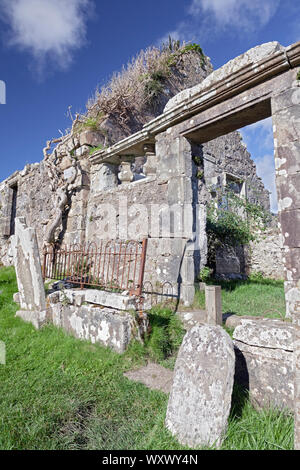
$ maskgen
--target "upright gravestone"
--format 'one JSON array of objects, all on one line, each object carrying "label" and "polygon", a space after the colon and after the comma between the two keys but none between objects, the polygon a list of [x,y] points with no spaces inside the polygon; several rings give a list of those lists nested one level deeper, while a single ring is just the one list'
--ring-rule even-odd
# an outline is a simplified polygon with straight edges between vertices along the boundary
[{"label": "upright gravestone", "polygon": [[205,286],[205,297],[206,303],[207,319],[207,323],[211,325],[218,325],[222,326],[222,311],[221,290],[221,286]]},{"label": "upright gravestone", "polygon": [[227,427],[227,423],[230,411],[235,367],[235,357],[233,343],[228,334],[219,326],[197,325],[187,333],[180,348],[175,368],[173,385],[171,390],[166,417],[166,426],[181,444],[193,447],[209,446],[220,447],[222,443]]},{"label": "upright gravestone", "polygon": [[12,248],[19,292],[19,299],[21,310],[15,315],[20,317],[26,321],[31,322],[36,328],[40,328],[46,321],[46,305],[44,285],[42,274],[40,258],[36,234],[34,228],[27,228],[25,218],[16,218],[15,225],[15,234],[12,239]]}]

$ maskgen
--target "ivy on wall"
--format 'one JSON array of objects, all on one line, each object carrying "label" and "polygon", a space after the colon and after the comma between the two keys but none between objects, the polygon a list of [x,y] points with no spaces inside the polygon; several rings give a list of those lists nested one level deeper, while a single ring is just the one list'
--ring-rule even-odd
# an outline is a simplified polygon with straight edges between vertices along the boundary
[{"label": "ivy on wall", "polygon": [[260,205],[253,204],[243,197],[238,196],[228,187],[217,189],[215,196],[208,205],[207,212],[207,226],[208,248],[208,267],[215,268],[215,256],[217,248],[241,245],[246,245],[257,238],[257,233],[266,230],[271,217]]}]

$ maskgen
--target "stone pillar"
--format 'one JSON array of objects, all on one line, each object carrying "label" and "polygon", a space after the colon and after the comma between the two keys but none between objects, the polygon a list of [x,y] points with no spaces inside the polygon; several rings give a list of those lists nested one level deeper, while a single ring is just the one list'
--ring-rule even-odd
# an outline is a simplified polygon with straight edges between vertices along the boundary
[{"label": "stone pillar", "polygon": [[122,184],[127,183],[131,183],[134,179],[134,175],[131,168],[131,162],[129,161],[122,161],[121,166],[121,170],[118,175],[118,177]]},{"label": "stone pillar", "polygon": [[279,222],[281,230],[281,237],[283,254],[283,258],[285,266],[285,287],[287,314],[296,323],[300,324],[300,89],[295,80],[294,86],[286,90],[280,94],[272,98],[272,112],[274,135],[275,161],[276,171],[276,182],[278,198],[279,214]]},{"label": "stone pillar", "polygon": [[156,175],[157,167],[157,158],[155,152],[155,145],[153,144],[148,144],[144,146],[145,157],[148,159],[143,167],[144,174],[148,177],[149,176],[154,176]]},{"label": "stone pillar", "polygon": [[207,323],[211,325],[218,325],[222,326],[222,314],[221,291],[221,286],[205,286],[205,295],[206,305],[207,319]]},{"label": "stone pillar", "polygon": [[[295,81],[292,86],[276,96],[272,97],[272,112],[274,135],[276,177],[279,211],[279,220],[281,231],[283,256],[285,273],[285,291],[287,315],[299,328],[300,324],[300,87],[300,83],[296,79],[297,72],[295,68]],[[300,451],[300,337],[299,330],[295,337],[294,348],[294,365],[295,377],[294,382],[295,410],[295,437],[294,448]]]},{"label": "stone pillar", "polygon": [[[157,136],[156,150],[157,160],[157,180],[158,184],[167,184],[167,201],[169,208],[176,206],[182,208],[183,220],[183,233],[179,235],[180,230],[178,226],[174,226],[170,232],[170,244],[174,243],[177,237],[176,244],[181,241],[181,256],[171,250],[171,261],[173,276],[170,282],[177,284],[180,294],[180,298],[186,306],[193,304],[195,291],[194,286],[195,275],[194,258],[193,227],[194,229],[194,200],[192,182],[193,170],[192,153],[191,146],[188,140],[178,134],[176,127],[173,127],[162,133]],[[164,265],[161,269],[165,269]]]}]

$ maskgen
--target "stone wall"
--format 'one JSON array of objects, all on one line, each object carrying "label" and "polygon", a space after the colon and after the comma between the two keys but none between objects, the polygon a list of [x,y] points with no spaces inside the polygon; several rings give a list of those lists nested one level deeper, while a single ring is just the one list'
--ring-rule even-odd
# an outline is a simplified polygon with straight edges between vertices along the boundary
[{"label": "stone wall", "polygon": [[[124,181],[120,184],[119,164],[89,164],[89,146],[84,142],[84,152],[79,155],[80,149],[76,150],[80,163],[80,171],[57,233],[58,239],[68,245],[74,243],[95,242],[99,245],[102,239],[134,239],[139,231],[138,239],[149,238],[145,275],[145,280],[152,282],[153,286],[169,282],[176,287],[181,280],[182,257],[188,245],[188,240],[193,238],[193,230],[199,234],[192,256],[192,270],[188,268],[189,276],[197,277],[201,269],[206,263],[207,252],[205,228],[206,224],[206,205],[211,197],[209,189],[215,180],[221,180],[225,170],[243,178],[243,171],[248,171],[248,175],[263,199],[267,194],[256,175],[255,167],[237,131],[201,146],[191,146],[190,154],[183,154],[182,168],[174,168],[175,160],[172,156],[173,134],[168,132],[158,136],[157,154],[147,158],[144,167],[148,166],[149,176],[145,177],[140,167],[139,174],[133,175],[134,182]],[[25,214],[28,226],[36,228],[40,251],[42,248],[48,224],[54,215],[55,195],[50,186],[50,180],[44,162],[38,164],[26,166],[24,170],[16,173],[2,184],[0,188],[1,207],[0,220],[2,229],[1,246],[1,261],[8,265],[13,261],[9,256],[9,238],[13,217]],[[189,234],[182,234],[175,218],[172,224],[169,220],[170,234],[164,235],[161,225],[158,234],[155,222],[160,214],[159,223],[163,224],[163,208],[174,204],[183,207],[193,215]],[[58,168],[63,178],[67,178],[72,170],[71,163],[67,157],[63,157],[58,160]],[[199,156],[202,151],[204,178],[199,177],[200,168],[195,157]],[[12,206],[14,184],[18,188],[15,215]],[[112,216],[112,207],[114,212],[113,224],[106,216]],[[244,164],[234,166],[235,160]],[[228,265],[228,258],[225,253],[225,261]]]},{"label": "stone wall", "polygon": [[[0,190],[0,243],[0,260],[7,265],[12,263],[12,259],[9,255],[10,237],[13,233],[13,226],[15,217],[25,217],[27,226],[35,228],[39,246],[41,253],[44,243],[46,230],[49,223],[55,214],[55,206],[56,194],[51,188],[51,180],[43,161],[36,164],[28,165],[21,171],[15,173],[9,178],[1,183]],[[85,237],[86,217],[85,210],[87,206],[87,194],[89,186],[88,172],[82,172],[77,181],[77,188],[73,191],[69,205],[58,230],[58,238],[68,243],[83,242]],[[68,171],[63,160],[57,163],[63,174]],[[13,191],[17,189],[15,203],[13,200]]]},{"label": "stone wall", "polygon": [[220,137],[200,146],[201,157],[203,158],[204,166],[204,177],[205,183],[208,189],[223,186],[228,182],[226,175],[238,178],[246,185],[243,189],[241,186],[241,194],[245,195],[251,203],[259,204],[270,212],[270,200],[269,193],[265,188],[260,177],[257,176],[256,170],[256,166],[249,153],[240,133],[236,131]]},{"label": "stone wall", "polygon": [[[38,164],[28,165],[21,171],[15,173],[0,185],[1,215],[0,251],[1,257],[1,261],[5,264],[12,264],[12,258],[9,251],[10,245],[10,237],[14,231],[13,226],[15,217],[25,217],[28,227],[33,227],[36,229],[39,246],[42,247],[45,232],[45,228],[53,207],[53,196],[49,188],[49,178],[42,162]],[[17,188],[16,200],[13,201],[13,188]],[[6,206],[2,206],[2,201],[6,202]]]},{"label": "stone wall", "polygon": [[281,240],[279,228],[273,223],[267,230],[256,235],[256,241],[250,242],[250,246],[239,246],[226,248],[217,250],[216,255],[216,274],[220,277],[233,279],[236,278],[244,278],[252,274],[260,274],[268,278],[282,280],[285,278],[284,263],[281,248]]},{"label": "stone wall", "polygon": [[272,227],[265,232],[260,234],[257,240],[251,243],[248,252],[248,264],[246,269],[248,273],[262,273],[265,277],[282,280],[285,276],[283,258],[281,248],[281,241],[280,232],[277,227]]}]

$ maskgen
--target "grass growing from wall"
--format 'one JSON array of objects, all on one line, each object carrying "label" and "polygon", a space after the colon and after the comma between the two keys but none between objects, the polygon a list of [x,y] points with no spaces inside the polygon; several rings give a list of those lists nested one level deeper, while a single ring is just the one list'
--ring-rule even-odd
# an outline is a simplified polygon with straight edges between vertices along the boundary
[{"label": "grass growing from wall", "polygon": [[[7,355],[6,365],[0,365],[0,449],[97,449],[101,450],[154,449],[170,450],[183,449],[164,427],[164,422],[167,404],[167,396],[161,392],[151,391],[142,385],[130,381],[123,376],[124,371],[140,366],[150,358],[165,365],[172,365],[184,333],[179,323],[170,310],[153,309],[151,316],[152,331],[144,347],[138,343],[132,343],[127,353],[121,356],[103,347],[75,339],[53,326],[48,326],[39,331],[14,316],[17,309],[11,298],[17,290],[13,269],[2,268],[0,272],[0,339],[6,343]],[[253,409],[243,391],[235,390],[235,397],[226,439],[223,449],[292,449],[293,421],[290,416],[271,411],[259,413]]]}]

